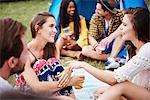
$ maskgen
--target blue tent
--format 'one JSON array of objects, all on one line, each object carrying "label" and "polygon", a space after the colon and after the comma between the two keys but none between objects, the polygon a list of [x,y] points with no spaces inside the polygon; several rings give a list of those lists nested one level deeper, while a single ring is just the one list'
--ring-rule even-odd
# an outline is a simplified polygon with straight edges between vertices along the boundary
[{"label": "blue tent", "polygon": [[[75,0],[76,4],[77,4],[78,12],[80,15],[84,16],[87,22],[89,22],[93,13],[95,12],[96,4],[97,0]],[[49,9],[49,13],[50,11],[55,17],[57,26],[59,23],[59,14],[61,2],[63,0],[52,0],[52,4]]]},{"label": "blue tent", "polygon": [[[77,4],[78,12],[80,15],[84,16],[88,24],[90,20],[92,15],[95,11],[97,0],[75,0],[76,4]],[[146,5],[144,0],[116,0],[120,2],[120,5],[122,9],[127,9],[131,7],[134,8],[138,7],[147,8],[147,5]],[[57,27],[59,23],[59,15],[60,7],[62,0],[52,0],[52,4],[49,8],[49,12],[50,12],[55,16]],[[59,29],[58,32],[59,34]]]},{"label": "blue tent", "polygon": [[59,21],[59,13],[61,2],[63,0],[52,0],[52,3],[50,7],[49,8],[49,12],[53,14],[56,20],[56,24],[58,25]]},{"label": "blue tent", "polygon": [[147,4],[146,6],[145,0],[119,0],[121,3],[122,8],[121,6],[121,8],[125,9],[125,10],[131,7],[132,8],[134,8],[139,7],[148,9]]}]

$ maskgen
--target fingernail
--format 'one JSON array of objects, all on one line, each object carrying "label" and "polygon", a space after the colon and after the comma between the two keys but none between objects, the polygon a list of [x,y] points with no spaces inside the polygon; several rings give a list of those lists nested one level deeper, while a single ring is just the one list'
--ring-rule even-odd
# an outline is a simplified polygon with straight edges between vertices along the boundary
[{"label": "fingernail", "polygon": [[60,87],[61,87],[61,85],[57,85]]}]

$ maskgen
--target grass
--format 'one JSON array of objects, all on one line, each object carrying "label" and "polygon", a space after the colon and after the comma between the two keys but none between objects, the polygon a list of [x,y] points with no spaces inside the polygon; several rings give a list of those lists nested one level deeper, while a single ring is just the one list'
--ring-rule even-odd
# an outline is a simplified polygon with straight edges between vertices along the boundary
[{"label": "grass", "polygon": [[[82,60],[90,64],[95,67],[100,69],[104,69],[104,63],[100,61],[93,60],[88,58],[84,58],[86,59]],[[63,66],[67,66],[66,62],[65,64],[64,62],[72,60],[76,60],[75,59],[68,57],[61,57],[62,63],[63,61]]]},{"label": "grass", "polygon": [[[31,39],[31,34],[29,28],[29,23],[32,18],[32,16],[38,12],[44,11],[48,11],[49,5],[47,4],[49,4],[51,0],[27,0],[27,1],[11,2],[4,3],[0,3],[0,19],[6,17],[10,17],[16,20],[21,22],[26,26],[27,26],[28,29],[26,33],[27,33],[27,41],[28,43]],[[86,62],[87,62],[92,65],[96,67],[96,68],[103,69],[104,69],[104,64],[102,62],[98,61],[96,61],[89,59],[87,59],[87,58],[83,60]],[[61,57],[62,61],[64,66],[68,66],[67,65],[66,63],[63,63],[70,60],[74,60],[72,58],[66,57]],[[8,81],[14,85],[15,84],[14,81],[15,79],[13,75]],[[146,0],[146,2],[149,6],[149,10],[150,8],[150,0]]]},{"label": "grass", "polygon": [[[52,0],[30,0],[28,1],[24,1],[14,2],[0,3],[0,19],[6,17],[10,17],[16,20],[22,22],[25,26],[30,26],[29,25],[29,23],[32,18],[32,16],[38,12],[44,11],[48,11],[49,6],[48,3]],[[28,43],[31,39],[31,34],[29,30],[29,27],[28,27],[27,34],[27,41]]]},{"label": "grass", "polygon": [[[49,6],[49,2],[50,4],[51,0],[27,0],[27,1],[11,2],[4,3],[0,3],[0,19],[6,17],[10,17],[21,22],[26,26],[29,26],[29,25],[29,23],[32,18],[32,16],[38,12],[44,11],[48,11]],[[103,63],[99,61],[89,60],[91,59],[87,59],[83,60],[98,68],[103,69],[104,67],[103,68]],[[28,43],[31,39],[31,34],[29,28],[29,27],[28,28],[28,29],[26,33],[27,33],[27,41]],[[62,57],[62,62],[67,62],[65,61],[72,60],[71,58],[67,57]],[[149,6],[150,4],[150,0],[146,0],[146,2]],[[63,63],[65,67],[66,66],[68,66],[64,63]]]},{"label": "grass", "polygon": [[[29,26],[29,24],[29,23],[32,18],[32,16],[38,12],[44,11],[48,11],[49,6],[48,2],[49,4],[51,0],[29,0],[27,1],[11,2],[4,3],[0,3],[0,10],[1,14],[0,15],[0,19],[6,17],[10,17],[16,20],[21,22],[26,26]],[[83,60],[98,68],[103,69],[103,64],[101,62],[93,61],[89,59],[87,59]],[[27,41],[28,43],[31,39],[31,34],[29,28],[29,27],[28,28],[28,29],[26,33],[27,33]],[[62,62],[69,61],[67,60],[72,60],[71,58],[67,57],[62,57]],[[64,66],[66,66],[65,63]]]},{"label": "grass", "polygon": [[[26,34],[27,38],[27,42],[29,42],[31,39],[31,35],[29,27],[29,24],[34,14],[35,14],[42,11],[48,11],[49,5],[49,4],[51,0],[31,0],[27,1],[24,1],[14,2],[0,3],[0,19],[7,17],[13,18],[14,19],[18,21],[23,23],[28,28]],[[85,61],[98,68],[103,69],[103,64],[100,62],[90,60],[86,59],[85,60]],[[67,64],[63,62],[65,62],[71,60],[72,60],[72,58],[66,57],[62,57],[62,62],[64,66],[67,66]],[[15,85],[15,76],[14,75],[12,76],[7,80],[13,85]]]}]

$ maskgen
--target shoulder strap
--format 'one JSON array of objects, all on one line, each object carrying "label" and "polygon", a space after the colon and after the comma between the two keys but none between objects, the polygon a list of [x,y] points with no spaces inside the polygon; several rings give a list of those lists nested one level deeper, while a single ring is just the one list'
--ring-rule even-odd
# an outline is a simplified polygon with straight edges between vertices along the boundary
[{"label": "shoulder strap", "polygon": [[30,49],[27,50],[34,56],[36,62],[37,60],[38,62],[38,59],[33,53]]}]

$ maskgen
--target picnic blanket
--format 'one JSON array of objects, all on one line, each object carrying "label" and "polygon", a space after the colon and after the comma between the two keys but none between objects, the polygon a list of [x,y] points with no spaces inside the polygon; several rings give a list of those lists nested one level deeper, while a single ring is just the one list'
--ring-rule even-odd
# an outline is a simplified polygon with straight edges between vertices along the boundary
[{"label": "picnic blanket", "polygon": [[83,84],[83,88],[81,89],[77,89],[73,88],[76,98],[76,100],[94,100],[94,95],[93,94],[95,90],[95,89],[100,88],[105,88],[109,86],[109,85],[105,83],[100,81],[100,80],[97,79],[89,73],[83,69],[75,69],[73,72],[73,74],[78,75],[75,73],[82,73],[85,77],[84,83]]}]

